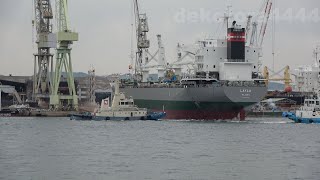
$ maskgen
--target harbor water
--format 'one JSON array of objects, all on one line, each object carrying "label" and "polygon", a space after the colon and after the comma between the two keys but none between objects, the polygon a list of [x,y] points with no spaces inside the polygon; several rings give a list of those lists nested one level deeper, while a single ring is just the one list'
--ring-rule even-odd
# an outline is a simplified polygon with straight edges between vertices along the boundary
[{"label": "harbor water", "polygon": [[107,179],[170,179],[175,180],[194,179],[198,180],[215,179],[241,179],[245,180],[268,179],[284,180],[289,179],[320,179],[320,125],[312,124],[295,124],[283,119],[254,119],[244,122],[210,122],[188,121],[164,121],[156,122],[152,121],[112,122],[85,122],[71,121],[66,118],[0,118],[0,180],[59,180],[66,179],[70,180]]}]

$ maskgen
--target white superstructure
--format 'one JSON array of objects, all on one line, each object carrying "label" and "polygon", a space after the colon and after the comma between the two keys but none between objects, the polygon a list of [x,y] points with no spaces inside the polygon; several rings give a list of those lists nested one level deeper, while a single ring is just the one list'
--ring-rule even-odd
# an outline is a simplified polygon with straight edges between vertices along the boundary
[{"label": "white superstructure", "polygon": [[245,58],[244,62],[232,62],[228,61],[227,56],[227,39],[218,39],[216,40],[212,39],[208,39],[203,41],[202,40],[202,44],[198,54],[197,53],[195,57],[195,61],[197,66],[197,72],[203,72],[207,76],[221,80],[236,81],[250,81],[254,78],[258,78],[259,67],[261,63],[259,60],[261,52],[261,48],[251,46],[247,45],[245,48]]},{"label": "white superstructure", "polygon": [[313,119],[315,118],[320,119],[320,100],[316,98],[312,99],[305,99],[304,104],[300,109],[296,111],[296,116],[300,118]]}]

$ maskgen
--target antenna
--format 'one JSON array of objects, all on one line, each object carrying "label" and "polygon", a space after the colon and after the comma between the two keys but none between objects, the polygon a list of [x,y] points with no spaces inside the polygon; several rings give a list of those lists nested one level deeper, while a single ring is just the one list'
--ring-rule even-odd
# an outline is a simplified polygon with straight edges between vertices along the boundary
[{"label": "antenna", "polygon": [[134,11],[134,5],[133,1],[131,1],[131,9],[132,11],[131,12],[131,50],[130,59],[129,72],[132,76],[134,72],[133,68],[135,66],[133,65],[135,57],[134,48],[134,23],[135,19],[134,14],[135,16]]},{"label": "antenna", "polygon": [[276,33],[275,35],[276,27],[276,7],[275,9],[276,5],[276,0],[273,0],[273,12],[272,25],[273,23],[272,28],[272,47],[273,63],[273,71],[275,71],[275,39]]},{"label": "antenna", "polygon": [[318,67],[320,67],[320,61],[319,57],[320,49],[320,45],[317,45],[316,48],[315,47],[313,54],[314,52],[315,61],[315,65]]},{"label": "antenna", "polygon": [[228,2],[226,16],[225,17],[225,21],[227,25],[227,30],[229,27],[229,20],[231,17],[232,10],[231,12],[232,4],[231,6],[230,2]]},{"label": "antenna", "polygon": [[34,41],[35,43],[34,38],[35,24],[35,17],[34,12],[35,12],[34,8],[35,4],[34,6],[34,0],[30,0],[32,1],[32,13],[31,17],[32,21],[32,47],[34,50]]},{"label": "antenna", "polygon": [[129,73],[131,73],[132,75],[133,71],[133,65],[135,57],[134,52],[134,46],[133,48],[134,44],[133,45],[134,41],[133,43],[134,30],[134,26],[132,22],[131,27],[131,49],[130,60],[131,58],[129,68]]}]

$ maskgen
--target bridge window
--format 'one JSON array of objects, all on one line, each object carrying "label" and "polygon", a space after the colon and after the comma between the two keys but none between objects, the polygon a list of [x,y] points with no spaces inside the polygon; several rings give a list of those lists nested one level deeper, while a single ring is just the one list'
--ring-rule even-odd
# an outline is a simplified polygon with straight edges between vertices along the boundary
[{"label": "bridge window", "polygon": [[316,105],[320,105],[320,102],[318,101],[316,101]]}]

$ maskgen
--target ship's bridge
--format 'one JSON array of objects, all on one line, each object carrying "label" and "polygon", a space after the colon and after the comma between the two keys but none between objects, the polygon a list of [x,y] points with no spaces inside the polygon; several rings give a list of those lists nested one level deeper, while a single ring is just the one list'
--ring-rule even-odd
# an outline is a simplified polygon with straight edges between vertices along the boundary
[{"label": "ship's bridge", "polygon": [[134,101],[132,97],[128,98],[126,98],[124,93],[120,93],[120,98],[119,105],[122,106],[133,106],[134,105]]}]

